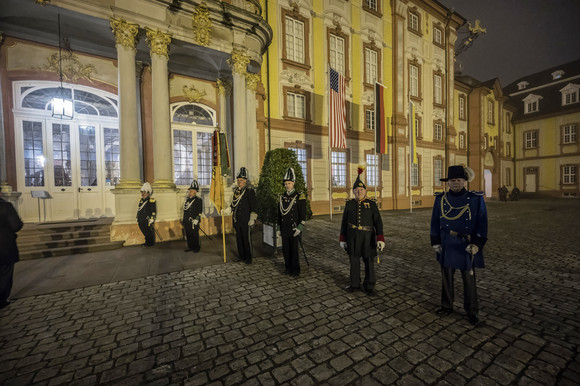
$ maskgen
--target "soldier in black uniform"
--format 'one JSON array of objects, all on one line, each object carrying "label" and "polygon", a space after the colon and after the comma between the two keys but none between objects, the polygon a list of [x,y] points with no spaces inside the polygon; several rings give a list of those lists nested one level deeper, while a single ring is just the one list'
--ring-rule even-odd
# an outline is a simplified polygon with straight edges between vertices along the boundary
[{"label": "soldier in black uniform", "polygon": [[238,253],[238,258],[233,261],[243,261],[247,264],[251,264],[252,260],[252,248],[250,234],[250,228],[254,223],[257,218],[256,207],[257,207],[255,193],[252,187],[247,186],[248,172],[245,167],[241,167],[237,177],[237,182],[238,186],[234,192],[233,200],[229,208],[224,211],[225,215],[233,214],[233,226],[236,232],[236,237]]},{"label": "soldier in black uniform", "polygon": [[0,309],[7,307],[11,302],[9,298],[13,284],[14,264],[19,261],[19,253],[16,240],[18,231],[24,226],[15,209],[11,203],[0,198]]},{"label": "soldier in black uniform", "polygon": [[306,211],[306,198],[304,194],[294,189],[295,181],[295,173],[292,168],[288,168],[283,179],[286,192],[279,197],[278,220],[278,224],[281,232],[283,253],[285,264],[285,274],[289,274],[296,277],[300,274],[299,253],[299,238],[305,229]]},{"label": "soldier in black uniform", "polygon": [[374,260],[377,255],[377,247],[381,252],[385,245],[384,240],[382,219],[376,202],[366,197],[366,186],[360,179],[361,169],[353,187],[354,199],[347,200],[342,219],[340,237],[340,245],[348,253],[350,261],[350,283],[345,289],[348,293],[360,289],[360,257],[362,256],[365,267],[365,278],[363,284],[364,291],[371,296],[375,294],[374,290],[375,282]]},{"label": "soldier in black uniform", "polygon": [[156,204],[155,199],[151,197],[152,191],[151,185],[146,181],[141,188],[141,195],[142,197],[138,205],[137,220],[139,227],[145,238],[145,242],[141,245],[148,247],[153,246],[155,243],[154,223],[156,218]]},{"label": "soldier in black uniform", "polygon": [[188,190],[189,194],[184,203],[183,208],[183,215],[182,222],[185,232],[188,249],[184,250],[187,252],[192,250],[195,254],[200,251],[199,229],[199,224],[203,207],[202,198],[197,196],[199,189],[199,184],[195,179],[191,184]]}]

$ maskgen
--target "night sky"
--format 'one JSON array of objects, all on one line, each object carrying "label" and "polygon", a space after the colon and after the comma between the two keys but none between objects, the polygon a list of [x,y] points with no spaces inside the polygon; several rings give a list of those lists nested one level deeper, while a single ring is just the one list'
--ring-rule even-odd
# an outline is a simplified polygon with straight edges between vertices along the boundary
[{"label": "night sky", "polygon": [[[456,58],[463,66],[462,74],[471,76],[483,82],[498,77],[503,88],[518,78],[569,62],[580,59],[580,0],[438,0],[444,5],[454,10],[474,25],[476,19],[480,19],[482,27],[487,28],[487,33],[477,38],[472,46]],[[458,39],[459,43],[466,35],[460,33]],[[466,31],[466,26],[459,31]]]}]

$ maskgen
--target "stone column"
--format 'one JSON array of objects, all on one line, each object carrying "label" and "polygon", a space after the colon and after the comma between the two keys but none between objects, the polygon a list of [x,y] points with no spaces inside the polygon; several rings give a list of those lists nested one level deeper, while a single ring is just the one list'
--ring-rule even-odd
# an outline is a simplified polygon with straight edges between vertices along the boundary
[{"label": "stone column", "polygon": [[250,58],[241,50],[234,49],[228,62],[233,71],[233,126],[232,130],[233,144],[233,157],[234,178],[239,169],[243,166],[247,168],[249,173],[252,177],[257,175],[258,171],[249,169],[247,149],[247,130],[246,113],[247,109],[246,102],[245,79],[247,65],[249,64]]},{"label": "stone column", "polygon": [[139,26],[121,19],[111,18],[111,26],[116,38],[116,42],[118,65],[118,82],[120,138],[120,167],[121,179],[115,189],[129,189],[140,188],[141,184],[139,161],[139,149],[137,145],[139,141],[139,136],[137,110],[137,92],[135,84],[136,72],[135,56],[136,52],[136,37]]},{"label": "stone column", "polygon": [[246,76],[246,98],[247,114],[246,118],[247,136],[247,142],[245,150],[247,154],[247,162],[249,170],[252,170],[254,178],[252,182],[256,183],[260,173],[259,156],[259,145],[257,132],[256,105],[256,91],[260,76],[257,74],[248,73]]},{"label": "stone column", "polygon": [[153,189],[174,189],[176,184],[173,182],[172,167],[172,152],[168,77],[168,50],[171,39],[171,34],[165,34],[158,30],[146,29],[147,40],[150,50],[152,65],[152,105],[153,139],[154,176]]}]

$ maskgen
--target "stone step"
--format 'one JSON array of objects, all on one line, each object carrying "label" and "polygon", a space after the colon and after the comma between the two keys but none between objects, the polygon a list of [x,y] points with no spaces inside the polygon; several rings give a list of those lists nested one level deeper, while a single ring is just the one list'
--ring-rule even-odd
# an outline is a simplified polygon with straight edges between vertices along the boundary
[{"label": "stone step", "polygon": [[31,241],[21,244],[19,242],[19,251],[23,252],[25,251],[44,250],[57,248],[79,246],[95,244],[101,244],[110,242],[110,235],[108,232],[100,235],[90,235],[82,237],[78,237],[63,239],[39,240]]},{"label": "stone step", "polygon": [[110,242],[81,245],[77,245],[48,249],[24,251],[20,253],[20,259],[24,260],[66,255],[80,254],[101,251],[118,249],[122,247],[125,241],[118,241],[116,242]]},{"label": "stone step", "polygon": [[64,240],[79,239],[91,237],[108,236],[110,235],[110,228],[106,227],[101,227],[90,230],[85,230],[59,233],[53,232],[29,233],[20,233],[19,231],[17,241],[19,248],[23,248],[28,244],[34,244],[42,242],[47,242]]}]

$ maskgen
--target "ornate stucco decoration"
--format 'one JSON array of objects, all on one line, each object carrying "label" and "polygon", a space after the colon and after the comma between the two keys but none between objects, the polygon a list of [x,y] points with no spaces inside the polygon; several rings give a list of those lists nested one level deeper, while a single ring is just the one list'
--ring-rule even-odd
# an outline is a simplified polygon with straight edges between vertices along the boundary
[{"label": "ornate stucco decoration", "polygon": [[[78,57],[71,52],[67,51],[62,53],[62,75],[64,81],[69,81],[76,82],[80,79],[85,79],[91,82],[95,80],[91,77],[95,72],[95,66],[91,64],[84,65],[79,61]],[[59,76],[61,69],[58,53],[54,53],[47,58],[47,63],[43,69],[53,71]]]},{"label": "ornate stucco decoration", "polygon": [[150,48],[151,53],[152,53],[169,58],[169,45],[171,42],[171,34],[164,33],[159,30],[154,30],[146,27],[146,40]]},{"label": "ornate stucco decoration", "polygon": [[233,88],[232,83],[228,80],[224,78],[218,78],[216,82],[216,87],[219,95],[227,95],[231,94]]},{"label": "ornate stucco decoration", "polygon": [[287,70],[283,70],[280,74],[281,79],[287,80],[288,83],[295,85],[303,86],[306,88],[313,88],[313,84],[311,79],[308,76],[301,72]]},{"label": "ornate stucco decoration", "polygon": [[235,49],[232,52],[231,57],[227,61],[231,68],[234,73],[242,74],[242,75],[246,74],[247,65],[248,65],[250,61],[250,57],[243,51]]},{"label": "ornate stucco decoration", "polygon": [[289,3],[290,7],[292,8],[293,12],[298,13],[299,13],[300,5],[298,0],[290,0]]},{"label": "ornate stucco decoration", "polygon": [[341,27],[340,16],[336,15],[334,15],[333,18],[333,25],[334,25],[337,32],[341,32]]},{"label": "ornate stucco decoration", "polygon": [[199,102],[205,95],[206,97],[206,91],[200,91],[195,88],[195,86],[183,86],[183,93],[190,103],[197,102]]},{"label": "ornate stucco decoration", "polygon": [[477,19],[475,21],[475,25],[476,26],[472,27],[470,22],[468,22],[468,27],[470,32],[474,34],[482,33],[486,33],[487,30],[481,26],[480,21],[481,20]]},{"label": "ornate stucco decoration", "polygon": [[210,19],[210,14],[208,8],[206,4],[202,2],[194,9],[192,19],[194,35],[194,39],[197,44],[204,46],[209,46],[211,34],[212,23]]},{"label": "ornate stucco decoration", "polygon": [[362,101],[365,102],[363,103],[368,105],[370,104],[374,104],[375,102],[375,93],[372,91],[365,91],[363,94]]},{"label": "ornate stucco decoration", "polygon": [[259,74],[248,73],[245,75],[246,81],[246,86],[248,90],[255,92],[257,88],[260,78]]},{"label": "ornate stucco decoration", "polygon": [[36,4],[43,6],[50,4],[50,1],[52,0],[35,0]]},{"label": "ornate stucco decoration", "polygon": [[260,14],[260,9],[257,1],[247,0],[233,0],[232,5],[258,15]]},{"label": "ornate stucco decoration", "polygon": [[130,23],[123,19],[110,18],[110,22],[112,29],[112,31],[115,35],[116,39],[116,43],[122,45],[123,47],[135,49],[136,45],[136,37],[138,32],[139,26],[134,23]]}]

